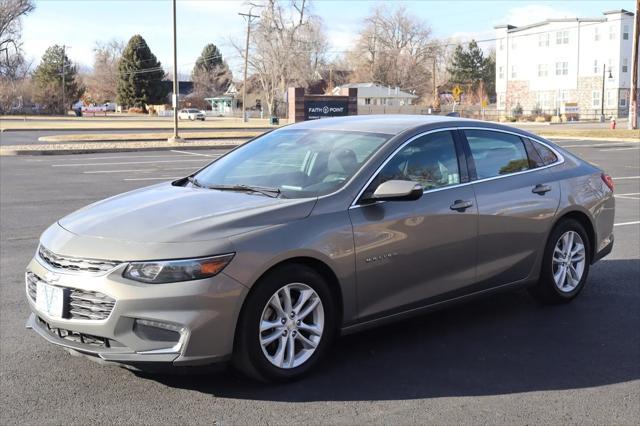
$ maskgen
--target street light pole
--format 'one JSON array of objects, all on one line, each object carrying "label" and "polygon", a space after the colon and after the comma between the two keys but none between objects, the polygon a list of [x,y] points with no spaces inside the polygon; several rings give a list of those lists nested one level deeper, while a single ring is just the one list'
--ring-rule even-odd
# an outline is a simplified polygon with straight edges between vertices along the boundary
[{"label": "street light pole", "polygon": [[606,64],[603,64],[602,86],[601,93],[601,109],[600,122],[604,122],[605,121],[604,110],[605,85]]},{"label": "street light pole", "polygon": [[177,56],[177,39],[176,16],[176,0],[172,0],[173,16],[173,90],[172,99],[174,128],[174,132],[172,137],[168,139],[168,142],[181,142],[184,140],[179,137],[178,130],[178,104],[179,84],[178,79]]},{"label": "street light pole", "polygon": [[639,61],[640,23],[640,0],[636,0],[635,21],[633,32],[632,54],[631,65],[631,86],[629,96],[629,110],[628,129],[638,129],[638,95],[639,91],[638,86]]},{"label": "street light pole", "polygon": [[247,22],[247,30],[246,39],[245,54],[244,73],[243,84],[242,107],[242,111],[243,121],[247,123],[248,119],[246,113],[246,87],[247,83],[248,61],[248,56],[250,36],[251,23],[254,18],[259,18],[258,14],[253,16],[251,12],[254,6],[253,4],[248,13],[240,13],[238,14],[246,18]]}]

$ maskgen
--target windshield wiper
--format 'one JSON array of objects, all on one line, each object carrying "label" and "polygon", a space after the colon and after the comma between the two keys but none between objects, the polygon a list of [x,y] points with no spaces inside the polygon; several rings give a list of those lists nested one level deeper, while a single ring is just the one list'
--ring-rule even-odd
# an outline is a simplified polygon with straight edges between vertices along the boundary
[{"label": "windshield wiper", "polygon": [[190,183],[197,187],[203,187],[203,185],[199,183],[197,179],[196,178],[192,176],[188,176],[187,179]]},{"label": "windshield wiper", "polygon": [[233,185],[209,185],[203,186],[208,189],[221,190],[252,192],[259,193],[273,198],[277,198],[281,194],[281,190],[278,188],[260,187],[256,186],[252,186],[241,184],[237,184]]}]

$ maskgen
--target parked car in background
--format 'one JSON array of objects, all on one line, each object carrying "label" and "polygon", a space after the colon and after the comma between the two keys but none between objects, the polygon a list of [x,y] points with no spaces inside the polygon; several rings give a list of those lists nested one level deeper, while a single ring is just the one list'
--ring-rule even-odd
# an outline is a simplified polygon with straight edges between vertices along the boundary
[{"label": "parked car in background", "polygon": [[196,109],[189,108],[187,109],[181,109],[178,114],[178,118],[182,120],[200,120],[204,121],[205,119],[205,114],[203,111]]},{"label": "parked car in background", "polygon": [[108,102],[103,105],[105,108],[107,112],[115,112],[117,108],[117,104],[113,102]]},{"label": "parked car in background", "polygon": [[401,116],[387,115],[332,118],[300,123],[277,129],[238,147],[189,176],[108,198],[62,218],[43,233],[36,253],[26,270],[26,295],[32,313],[26,325],[47,340],[74,353],[144,369],[159,365],[192,366],[228,361],[250,376],[267,382],[294,379],[310,371],[328,351],[334,337],[425,312],[452,303],[503,290],[528,287],[532,295],[544,303],[561,304],[572,301],[585,286],[590,266],[610,252],[613,245],[614,196],[612,178],[599,169],[535,134],[494,123],[439,116]]}]

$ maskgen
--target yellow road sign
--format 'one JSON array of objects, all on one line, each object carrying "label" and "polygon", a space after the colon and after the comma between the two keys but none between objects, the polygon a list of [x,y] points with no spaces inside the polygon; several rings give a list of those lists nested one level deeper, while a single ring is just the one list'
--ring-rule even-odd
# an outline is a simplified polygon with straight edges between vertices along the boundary
[{"label": "yellow road sign", "polygon": [[462,92],[462,90],[459,85],[458,85],[453,88],[452,92],[454,99],[454,100],[458,101]]}]

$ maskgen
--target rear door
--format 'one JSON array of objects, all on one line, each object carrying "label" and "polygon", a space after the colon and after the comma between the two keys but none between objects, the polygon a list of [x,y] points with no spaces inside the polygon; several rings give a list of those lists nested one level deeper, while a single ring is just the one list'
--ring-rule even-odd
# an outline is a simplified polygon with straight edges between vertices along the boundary
[{"label": "rear door", "polygon": [[424,304],[428,300],[470,286],[475,281],[477,220],[476,204],[472,186],[468,182],[468,177],[462,149],[454,131],[446,130],[425,134],[410,141],[389,159],[365,190],[361,199],[374,191],[380,183],[393,179],[410,180],[420,183],[426,189],[421,199],[413,201],[394,201],[355,205],[349,211],[354,231],[359,313],[361,318],[390,314]]},{"label": "rear door", "polygon": [[462,129],[467,141],[470,174],[475,181],[473,185],[477,201],[478,215],[478,246],[477,279],[480,286],[491,287],[518,281],[528,277],[537,259],[543,249],[560,200],[560,184],[551,180],[551,175],[544,165],[527,150],[526,141],[516,134],[492,130]]}]

